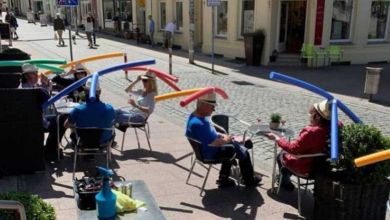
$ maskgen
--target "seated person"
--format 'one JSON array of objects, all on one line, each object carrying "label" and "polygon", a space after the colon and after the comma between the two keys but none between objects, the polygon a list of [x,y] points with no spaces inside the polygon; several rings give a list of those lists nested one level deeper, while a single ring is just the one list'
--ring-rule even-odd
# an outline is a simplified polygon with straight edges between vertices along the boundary
[{"label": "seated person", "polygon": [[48,94],[50,94],[52,86],[51,82],[48,79],[45,75],[41,75],[40,78],[40,84],[38,81],[38,68],[34,65],[27,63],[26,63],[22,65],[22,83],[21,87],[24,88],[41,88]]},{"label": "seated person", "polygon": [[[215,109],[216,105],[216,93],[210,93],[198,98],[196,105],[196,110],[188,117],[186,132],[186,136],[202,142],[202,157],[211,159],[231,157],[236,153],[239,160],[239,163],[245,186],[257,186],[261,180],[260,176],[255,175],[248,150],[233,139],[232,136],[224,134],[218,134],[215,129],[211,124],[209,117]],[[234,181],[229,178],[232,162],[233,161],[223,162],[222,164],[219,176],[219,180],[217,182],[220,187],[235,185]],[[223,146],[227,144],[233,144],[235,148]]]},{"label": "seated person", "polygon": [[[63,75],[57,75],[53,78],[50,80],[60,86],[61,88],[65,88],[82,78],[86,76],[87,76],[88,72],[82,64],[78,63],[75,67],[71,67],[73,68],[67,73]],[[72,99],[73,99],[74,102],[78,102],[80,94],[84,92],[84,87],[80,87],[72,93],[67,96]],[[72,78],[65,78],[65,76],[72,75],[70,74],[74,74]]]},{"label": "seated person", "polygon": [[[77,106],[71,111],[69,116],[65,123],[65,128],[74,127],[87,127],[108,128],[112,128],[115,117],[115,112],[112,106],[109,104],[104,103],[100,101],[100,97],[101,91],[99,84],[97,84],[96,89],[96,101],[91,101],[89,98],[89,92],[91,85],[92,79],[88,79],[88,80],[84,88],[87,97],[86,102]],[[108,130],[103,132],[102,136],[101,143],[106,143],[113,138],[113,132]]]},{"label": "seated person", "polygon": [[[128,122],[133,123],[144,123],[146,119],[151,115],[154,109],[155,105],[155,101],[154,99],[157,94],[157,87],[155,74],[149,71],[142,75],[138,76],[136,80],[129,85],[125,90],[128,93],[130,93],[130,96],[133,95],[128,102],[132,107],[130,110],[118,109],[116,111],[116,117],[115,122],[120,125],[120,124],[124,124]],[[134,86],[142,80],[143,88],[144,89],[134,90]],[[137,100],[134,100],[133,96],[136,96]]]},{"label": "seated person", "polygon": [[296,140],[290,142],[285,138],[279,136],[273,133],[268,133],[266,136],[270,139],[276,141],[279,147],[283,149],[277,156],[277,161],[279,166],[279,170],[283,177],[281,184],[281,187],[288,191],[294,191],[294,186],[291,182],[290,178],[292,174],[289,170],[283,167],[287,167],[297,173],[303,175],[308,174],[312,169],[312,164],[315,158],[297,158],[293,155],[322,153],[326,152],[328,144],[330,128],[330,119],[329,104],[326,99],[324,101],[317,103],[309,107],[309,125],[302,129]]}]

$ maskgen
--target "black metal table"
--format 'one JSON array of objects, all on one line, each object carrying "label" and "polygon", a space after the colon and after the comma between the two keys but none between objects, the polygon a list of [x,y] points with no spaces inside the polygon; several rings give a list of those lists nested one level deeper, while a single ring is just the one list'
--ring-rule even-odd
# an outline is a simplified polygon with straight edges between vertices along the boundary
[{"label": "black metal table", "polygon": [[[254,135],[264,135],[271,132],[283,137],[287,137],[290,141],[290,138],[294,135],[294,131],[288,128],[282,127],[283,128],[274,129],[270,129],[268,125],[253,124],[248,127],[248,131],[252,133]],[[274,190],[275,183],[276,177],[276,168],[277,148],[277,143],[275,140],[274,145],[274,156],[273,160],[272,177],[272,190]]]},{"label": "black metal table", "polygon": [[[127,220],[151,220],[149,219],[158,220],[164,220],[166,219],[159,208],[148,188],[143,180],[134,180],[130,181],[123,181],[115,182],[115,184],[121,184],[132,183],[132,198],[143,201],[147,210],[139,210],[132,212],[130,212],[116,216],[116,219]],[[98,220],[96,210],[82,210],[78,209],[78,220]]]}]

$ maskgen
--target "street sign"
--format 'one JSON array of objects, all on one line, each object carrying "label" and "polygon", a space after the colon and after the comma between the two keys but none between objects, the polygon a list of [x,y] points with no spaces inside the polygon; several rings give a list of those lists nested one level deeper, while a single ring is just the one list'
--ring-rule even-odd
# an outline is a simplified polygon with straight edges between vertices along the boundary
[{"label": "street sign", "polygon": [[79,4],[79,0],[57,0],[57,5],[59,6],[74,7],[78,6]]},{"label": "street sign", "polygon": [[221,0],[207,0],[207,6],[220,6],[221,2]]}]

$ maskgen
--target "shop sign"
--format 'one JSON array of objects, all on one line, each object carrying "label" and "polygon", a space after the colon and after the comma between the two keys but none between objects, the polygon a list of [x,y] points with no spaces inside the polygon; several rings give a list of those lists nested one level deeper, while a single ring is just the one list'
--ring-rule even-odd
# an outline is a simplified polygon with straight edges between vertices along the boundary
[{"label": "shop sign", "polygon": [[74,7],[79,5],[79,0],[57,0],[57,5],[59,6]]},{"label": "shop sign", "polygon": [[207,6],[220,6],[221,2],[221,0],[207,0]]}]

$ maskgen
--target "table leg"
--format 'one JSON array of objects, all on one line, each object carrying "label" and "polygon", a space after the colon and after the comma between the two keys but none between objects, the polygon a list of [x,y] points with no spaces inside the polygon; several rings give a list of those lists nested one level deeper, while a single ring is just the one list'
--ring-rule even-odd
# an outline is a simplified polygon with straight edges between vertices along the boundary
[{"label": "table leg", "polygon": [[275,140],[274,145],[274,155],[273,162],[272,177],[272,192],[275,193],[275,183],[276,179],[275,181],[276,177],[276,166],[277,150],[277,143]]}]

